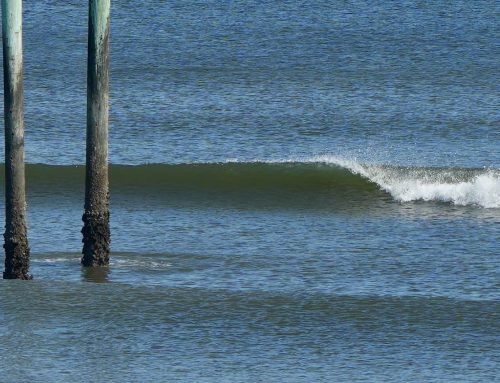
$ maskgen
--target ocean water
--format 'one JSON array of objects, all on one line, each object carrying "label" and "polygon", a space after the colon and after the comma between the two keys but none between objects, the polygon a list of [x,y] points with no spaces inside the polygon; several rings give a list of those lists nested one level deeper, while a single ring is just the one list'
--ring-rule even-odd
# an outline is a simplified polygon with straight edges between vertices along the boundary
[{"label": "ocean water", "polygon": [[[79,266],[84,190],[87,2],[72,0],[24,1],[25,115],[29,238],[33,281],[0,281],[0,382],[500,382],[500,264],[498,246],[500,238],[500,4],[495,1],[225,1],[112,0],[110,91],[110,157],[112,257],[109,269],[84,270]],[[0,206],[3,221],[3,193]]]}]

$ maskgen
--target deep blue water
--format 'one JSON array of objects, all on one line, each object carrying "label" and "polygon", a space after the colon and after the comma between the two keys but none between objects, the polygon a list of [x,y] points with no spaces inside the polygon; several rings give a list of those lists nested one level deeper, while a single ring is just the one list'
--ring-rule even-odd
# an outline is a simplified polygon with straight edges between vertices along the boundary
[{"label": "deep blue water", "polygon": [[[498,167],[499,115],[498,111],[500,35],[498,24],[499,4],[495,1],[368,2],[361,1],[339,2],[260,1],[240,2],[212,1],[146,1],[139,4],[132,1],[114,1],[112,11],[111,108],[110,159],[113,163],[174,163],[266,159],[281,160],[318,154],[355,155],[364,160],[414,165]],[[84,162],[86,46],[86,4],[79,1],[38,1],[25,6],[25,50],[27,157],[29,162],[77,164]]]}]

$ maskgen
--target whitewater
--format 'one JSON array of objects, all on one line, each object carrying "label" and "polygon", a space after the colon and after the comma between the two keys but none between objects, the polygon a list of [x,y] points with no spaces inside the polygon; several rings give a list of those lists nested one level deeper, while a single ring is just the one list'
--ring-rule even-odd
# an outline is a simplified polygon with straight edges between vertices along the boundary
[{"label": "whitewater", "polygon": [[[500,170],[489,168],[480,169],[454,168],[397,166],[380,164],[375,164],[360,161],[354,158],[332,155],[320,155],[309,157],[298,157],[282,160],[267,160],[257,159],[251,162],[270,164],[311,164],[326,165],[342,168],[375,184],[381,189],[391,195],[393,199],[400,202],[423,201],[434,201],[451,203],[460,206],[475,206],[485,208],[500,208]],[[223,163],[246,163],[232,159]]]},{"label": "whitewater", "polygon": [[403,202],[418,201],[435,201],[450,202],[457,205],[475,205],[486,208],[500,208],[500,171],[492,169],[478,170],[474,169],[469,171],[461,169],[404,168],[365,164],[356,161],[333,156],[321,156],[312,158],[311,162],[331,164],[343,167],[375,183],[392,196],[395,200]]}]

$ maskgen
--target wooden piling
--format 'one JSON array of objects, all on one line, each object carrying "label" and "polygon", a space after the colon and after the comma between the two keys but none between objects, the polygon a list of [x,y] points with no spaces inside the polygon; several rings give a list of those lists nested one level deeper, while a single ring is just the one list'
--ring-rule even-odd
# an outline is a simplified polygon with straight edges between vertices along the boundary
[{"label": "wooden piling", "polygon": [[84,225],[82,230],[83,238],[83,255],[81,260],[82,266],[105,266],[109,264],[110,229],[109,224],[109,192],[108,169],[108,99],[109,29],[110,0],[89,0],[88,45],[87,84],[87,126],[86,159],[85,210],[82,218]]},{"label": "wooden piling", "polygon": [[6,223],[4,236],[5,262],[5,270],[3,274],[3,279],[31,279],[29,273],[29,249],[27,235],[26,212],[25,179],[24,150],[23,92],[23,64],[22,41],[22,0],[1,0],[2,16],[4,91],[5,154],[5,195]]}]

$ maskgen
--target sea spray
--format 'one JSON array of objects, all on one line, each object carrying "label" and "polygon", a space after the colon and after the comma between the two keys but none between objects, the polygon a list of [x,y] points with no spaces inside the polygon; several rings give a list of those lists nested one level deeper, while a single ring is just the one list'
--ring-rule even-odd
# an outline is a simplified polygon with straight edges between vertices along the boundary
[{"label": "sea spray", "polygon": [[396,201],[407,202],[420,200],[449,202],[459,205],[475,205],[487,208],[500,208],[500,174],[498,170],[488,169],[455,169],[396,167],[380,165],[365,164],[349,159],[333,156],[319,156],[311,158],[307,162],[325,163],[342,167],[375,183],[392,196]]}]

